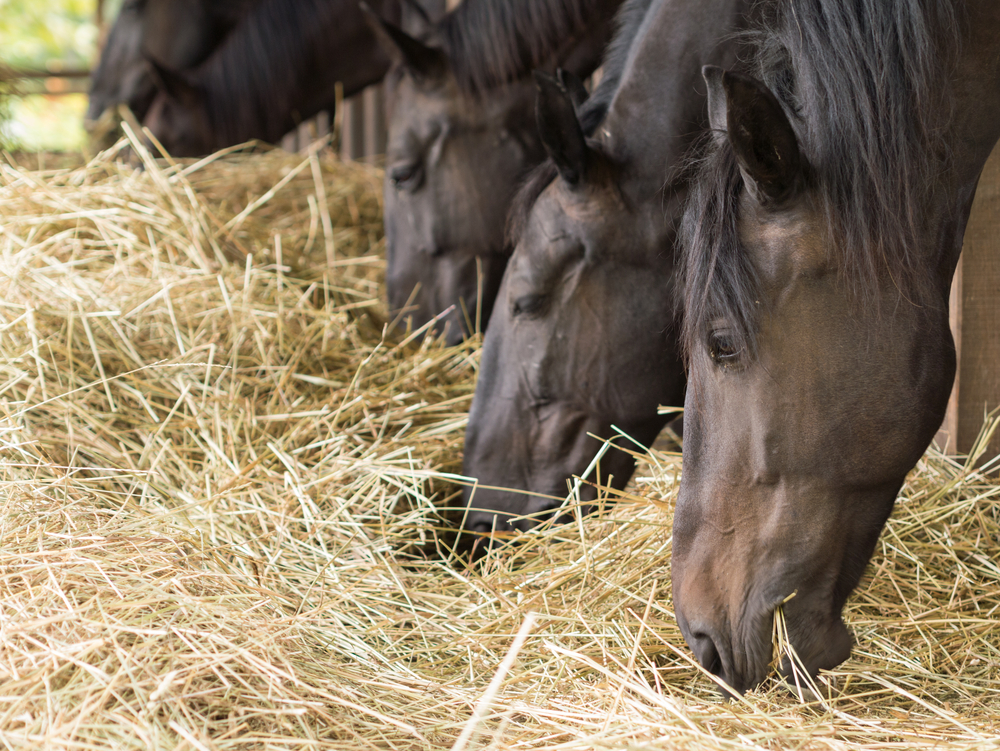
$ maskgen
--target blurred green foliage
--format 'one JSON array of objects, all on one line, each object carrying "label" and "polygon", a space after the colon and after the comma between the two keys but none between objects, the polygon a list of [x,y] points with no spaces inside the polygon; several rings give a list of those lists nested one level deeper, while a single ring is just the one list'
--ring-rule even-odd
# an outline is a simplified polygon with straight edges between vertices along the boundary
[{"label": "blurred green foliage", "polygon": [[0,59],[9,66],[40,68],[53,61],[75,67],[90,66],[96,51],[98,32],[95,22],[96,0],[0,0]]},{"label": "blurred green foliage", "polygon": [[9,80],[9,72],[0,62],[0,150],[10,149],[12,140],[9,131],[9,122],[11,118],[12,86]]},{"label": "blurred green foliage", "polygon": [[12,116],[8,126],[10,146],[24,152],[47,151],[81,151],[87,143],[87,137],[82,125],[87,103],[87,96],[79,93],[59,96],[31,96],[14,98],[10,108]]},{"label": "blurred green foliage", "polygon": [[[96,23],[96,0],[0,0],[0,67],[58,70],[59,66],[71,68],[88,68],[96,63],[99,32]],[[0,148],[18,147],[35,149],[52,148],[76,148],[83,136],[80,120],[80,97],[10,97],[0,75]],[[122,0],[105,0],[104,14],[107,24],[113,23]]]}]

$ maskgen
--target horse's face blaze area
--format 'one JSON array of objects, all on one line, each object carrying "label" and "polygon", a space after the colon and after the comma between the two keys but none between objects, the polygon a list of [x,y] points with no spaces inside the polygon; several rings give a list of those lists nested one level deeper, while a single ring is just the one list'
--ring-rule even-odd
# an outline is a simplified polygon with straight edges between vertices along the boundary
[{"label": "horse's face blaze area", "polygon": [[521,82],[477,96],[461,92],[446,60],[439,70],[418,74],[400,65],[387,76],[387,99],[390,105],[385,183],[385,225],[387,244],[387,282],[389,306],[396,313],[404,312],[414,329],[447,311],[435,328],[446,333],[449,345],[457,343],[477,324],[477,308],[482,328],[486,326],[507,260],[503,239],[506,209],[524,173],[543,158],[532,118],[533,89]]},{"label": "horse's face blaze area", "polygon": [[[666,421],[656,413],[658,404],[678,403],[683,394],[683,368],[671,334],[674,312],[668,288],[673,255],[652,250],[648,236],[657,221],[636,210],[621,190],[615,168],[591,149],[585,177],[574,185],[557,176],[541,193],[527,215],[501,287],[484,342],[480,370],[466,435],[463,474],[478,479],[478,486],[465,491],[466,529],[482,533],[524,531],[550,516],[566,496],[570,478],[583,475],[601,447],[601,440],[615,437],[612,424],[648,447]],[[634,460],[626,453],[613,448],[605,453],[596,472],[585,478],[622,489],[634,471]],[[580,498],[585,504],[597,496],[593,486],[583,485]],[[616,443],[634,450],[636,446],[618,437]]]},{"label": "horse's face blaze area", "polygon": [[[826,219],[804,172],[792,175],[778,200],[769,199],[744,159],[739,160],[745,183],[738,210],[740,247],[758,277],[755,354],[735,350],[727,333],[732,323],[721,318],[709,321],[690,348],[684,431],[683,474],[674,520],[672,571],[675,613],[686,640],[703,665],[740,693],[756,686],[767,677],[771,656],[774,609],[793,593],[784,608],[791,643],[810,674],[837,666],[849,656],[852,642],[841,615],[845,601],[860,579],[906,475],[920,457],[942,419],[954,372],[954,351],[947,323],[947,307],[934,300],[918,306],[900,299],[889,279],[879,293],[896,302],[868,316],[847,293],[831,251]],[[755,153],[776,153],[774,144],[760,134]],[[782,154],[782,161],[794,165],[799,155]],[[789,678],[789,664],[780,669]]]}]

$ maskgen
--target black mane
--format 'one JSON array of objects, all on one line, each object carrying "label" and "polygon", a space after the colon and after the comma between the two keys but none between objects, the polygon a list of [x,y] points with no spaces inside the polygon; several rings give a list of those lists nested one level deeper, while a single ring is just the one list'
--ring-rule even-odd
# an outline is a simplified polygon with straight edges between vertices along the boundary
[{"label": "black mane", "polygon": [[466,0],[438,23],[438,33],[461,87],[468,92],[481,92],[526,76],[532,69],[544,66],[567,41],[582,36],[598,16],[610,19],[621,0]]},{"label": "black mane", "polygon": [[[879,284],[889,278],[907,298],[930,276],[919,266],[922,210],[936,187],[948,150],[942,140],[943,124],[950,114],[950,59],[942,51],[958,48],[959,18],[953,0],[770,0],[764,11],[764,27],[751,35],[757,51],[745,71],[761,79],[777,95],[796,130],[809,167],[809,179],[822,204],[834,246],[830,249],[850,293],[860,306],[877,309]],[[728,140],[715,134],[704,151],[680,229],[684,294],[684,346],[688,356],[705,338],[711,319],[727,319],[736,347],[754,353],[756,325],[756,281],[738,240],[739,201],[744,185]]]},{"label": "black mane", "polygon": [[[616,31],[608,47],[602,64],[603,76],[592,94],[581,107],[578,115],[584,135],[592,136],[606,116],[611,102],[621,82],[632,45],[636,38],[649,7],[655,0],[626,0],[615,17]],[[548,159],[528,174],[513,200],[509,211],[506,235],[506,244],[511,250],[515,246],[524,228],[533,205],[544,190],[558,175],[552,159]]]},{"label": "black mane", "polygon": [[583,131],[588,136],[593,134],[606,116],[609,107],[619,87],[635,41],[649,9],[654,0],[626,0],[615,17],[616,31],[609,44],[602,62],[603,74],[600,81],[581,109],[579,117]]},{"label": "black mane", "polygon": [[261,0],[240,22],[238,26],[197,72],[207,91],[225,92],[225,96],[207,97],[204,104],[215,135],[223,143],[238,143],[247,139],[249,130],[266,134],[263,140],[276,141],[290,129],[289,116],[293,102],[324,42],[325,33],[329,30],[342,3],[325,0]]}]

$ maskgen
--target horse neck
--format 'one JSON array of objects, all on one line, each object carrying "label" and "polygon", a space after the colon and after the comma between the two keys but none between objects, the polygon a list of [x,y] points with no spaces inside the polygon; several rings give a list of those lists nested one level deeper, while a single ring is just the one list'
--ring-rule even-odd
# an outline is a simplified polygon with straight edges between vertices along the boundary
[{"label": "horse neck", "polygon": [[465,0],[437,24],[437,32],[451,61],[459,84],[467,93],[483,92],[528,76],[532,69],[555,63],[584,76],[589,75],[600,60],[599,53],[580,58],[574,57],[590,35],[600,39],[596,48],[603,48],[612,25],[612,17],[623,0]]},{"label": "horse neck", "polygon": [[252,10],[254,6],[258,4],[259,0],[201,0],[202,5],[211,19],[223,29],[228,31]]},{"label": "horse neck", "polygon": [[[221,146],[257,138],[274,143],[302,120],[334,105],[336,84],[341,83],[346,97],[383,78],[390,62],[377,43],[356,0],[307,0],[291,3],[286,0],[261,0],[198,71],[198,82],[204,92],[209,119]],[[370,4],[376,12],[398,15],[398,0],[377,0]]]},{"label": "horse neck", "polygon": [[955,112],[951,122],[951,142],[956,146],[953,156],[956,178],[961,184],[976,179],[1000,134],[1000,4],[992,0],[978,0],[968,3],[968,39],[964,41],[958,61],[954,87],[955,97]]},{"label": "horse neck", "polygon": [[965,229],[980,175],[987,160],[1000,138],[1000,4],[992,0],[975,0],[966,4],[967,33],[962,42],[953,81],[953,113],[949,120],[946,140],[950,147],[948,170],[941,170],[946,182],[940,195],[945,196],[940,213],[927,212],[931,220],[939,225],[929,236],[933,242],[944,242],[944,248],[932,247],[931,264],[936,263],[945,282],[951,279],[962,247]]},{"label": "horse neck", "polygon": [[679,164],[691,145],[707,129],[706,90],[700,70],[707,63],[729,68],[735,63],[738,44],[732,36],[746,26],[752,0],[655,0],[648,10],[631,49],[606,118],[595,135],[606,144],[615,158],[625,162],[644,190],[659,188]]}]

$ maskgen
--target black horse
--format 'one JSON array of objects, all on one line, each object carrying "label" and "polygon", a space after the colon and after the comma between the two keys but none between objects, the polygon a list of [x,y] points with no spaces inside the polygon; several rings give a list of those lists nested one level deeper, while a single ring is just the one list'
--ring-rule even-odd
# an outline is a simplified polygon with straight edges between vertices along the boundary
[{"label": "black horse", "polygon": [[772,657],[772,620],[781,605],[803,680],[848,658],[852,642],[841,616],[843,605],[861,577],[901,485],[941,424],[955,373],[955,350],[949,326],[949,291],[979,174],[1000,133],[1000,5],[993,0],[783,0],[769,3],[769,20],[754,58],[741,73],[706,68],[714,142],[705,155],[683,226],[685,323],[684,338],[688,369],[682,480],[673,529],[674,608],[684,635],[703,665],[739,692],[764,680]]},{"label": "black horse", "polygon": [[438,318],[437,331],[445,330],[449,343],[456,343],[471,330],[486,325],[509,254],[503,231],[507,210],[518,185],[528,171],[545,158],[533,117],[534,89],[529,73],[533,67],[562,65],[585,77],[598,65],[612,30],[611,17],[622,0],[466,0],[435,25],[426,20],[409,35],[382,19],[372,17],[373,26],[394,65],[386,80],[389,123],[385,193],[388,298],[392,310],[403,313],[414,328]]},{"label": "black horse", "polygon": [[[620,27],[605,64],[606,77],[576,117],[572,87],[541,76],[538,98],[538,126],[551,159],[537,171],[516,201],[510,229],[515,247],[485,339],[479,375],[467,430],[463,474],[478,480],[479,486],[466,491],[466,528],[481,533],[526,530],[564,500],[570,478],[585,474],[604,440],[616,437],[615,426],[649,447],[667,419],[658,414],[657,405],[682,403],[685,379],[678,341],[680,330],[673,293],[675,272],[674,237],[690,175],[677,168],[689,146],[707,127],[706,92],[699,73],[702,60],[732,61],[738,47],[731,34],[744,25],[749,3],[743,0],[631,0],[623,9]],[[612,449],[589,479],[622,489],[633,473],[632,455]],[[585,485],[580,499],[585,503],[596,496],[593,485]]]},{"label": "black horse", "polygon": [[[154,59],[150,61],[159,90],[143,123],[173,156],[198,156],[253,139],[274,143],[304,120],[335,106],[337,84],[341,83],[344,97],[382,80],[391,62],[378,44],[357,0],[259,0],[207,59],[193,70],[177,70]],[[399,0],[370,0],[377,11],[399,21],[401,12]]]},{"label": "black horse", "polygon": [[121,103],[127,104],[139,120],[143,119],[157,91],[147,60],[147,55],[176,70],[188,69],[202,62],[258,0],[125,0],[110,31],[92,79],[85,124],[88,130],[92,129],[105,111]]}]

